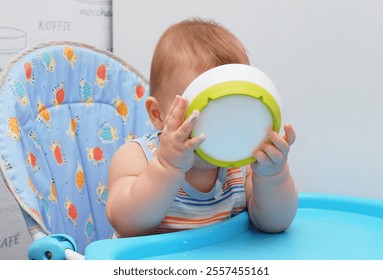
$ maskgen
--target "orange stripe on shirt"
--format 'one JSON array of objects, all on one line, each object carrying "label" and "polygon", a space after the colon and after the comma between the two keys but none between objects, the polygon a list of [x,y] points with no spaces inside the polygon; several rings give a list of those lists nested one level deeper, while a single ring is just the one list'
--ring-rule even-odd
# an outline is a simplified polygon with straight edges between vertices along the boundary
[{"label": "orange stripe on shirt", "polygon": [[154,234],[158,234],[169,233],[182,231],[187,230],[194,229],[192,228],[158,228],[152,233]]},{"label": "orange stripe on shirt", "polygon": [[178,190],[177,195],[182,196],[190,196],[186,193],[185,192],[182,188]]},{"label": "orange stripe on shirt", "polygon": [[236,215],[242,212],[248,208],[246,206],[242,206],[240,207],[234,207],[231,213],[233,214],[231,215]]},{"label": "orange stripe on shirt", "polygon": [[229,168],[227,171],[227,177],[233,176],[233,175],[242,173],[242,172],[241,168]]},{"label": "orange stripe on shirt", "polygon": [[170,216],[166,216],[162,223],[165,224],[180,224],[185,223],[183,224],[191,223],[202,224],[206,223],[210,223],[211,221],[222,220],[226,219],[230,216],[230,212],[220,212],[213,216],[207,218],[195,219],[191,219],[179,217]]},{"label": "orange stripe on shirt", "polygon": [[232,179],[227,181],[222,187],[222,191],[223,189],[224,191],[228,189],[233,186],[243,185],[244,183],[243,179],[241,178],[235,178],[237,179]]},{"label": "orange stripe on shirt", "polygon": [[231,217],[229,216],[224,216],[226,217],[222,217],[211,219],[203,222],[199,222],[196,220],[194,221],[184,222],[185,221],[171,222],[164,221],[160,224],[165,225],[185,225],[183,226],[192,225],[200,225],[198,226],[204,225],[208,225],[213,223],[222,221],[226,220]]}]

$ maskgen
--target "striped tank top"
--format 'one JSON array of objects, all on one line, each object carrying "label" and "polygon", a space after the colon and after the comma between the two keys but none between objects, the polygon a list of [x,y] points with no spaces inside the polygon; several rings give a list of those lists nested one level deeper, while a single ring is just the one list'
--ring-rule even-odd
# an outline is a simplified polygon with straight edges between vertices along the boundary
[{"label": "striped tank top", "polygon": [[[161,224],[160,224],[154,233],[163,233],[191,229],[209,225],[225,220],[240,213],[246,209],[246,200],[244,187],[245,167],[240,168],[219,168],[216,182],[211,191],[207,193],[201,192],[192,187],[186,180],[183,181],[173,203]],[[156,156],[159,143],[158,133],[155,133],[146,135],[142,138],[132,140],[140,145],[149,161]]]}]

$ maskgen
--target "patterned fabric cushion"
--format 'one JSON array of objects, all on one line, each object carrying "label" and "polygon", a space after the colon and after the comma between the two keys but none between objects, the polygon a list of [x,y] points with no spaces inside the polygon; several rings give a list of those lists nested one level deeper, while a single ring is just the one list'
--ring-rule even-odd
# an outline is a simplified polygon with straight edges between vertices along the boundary
[{"label": "patterned fabric cushion", "polygon": [[45,44],[27,50],[12,62],[12,67],[2,73],[0,97],[0,160],[2,172],[8,187],[14,195],[24,211],[27,223],[32,232],[36,226],[46,233],[65,233],[71,235],[77,243],[80,253],[92,241],[111,237],[114,231],[106,219],[105,204],[108,193],[107,171],[111,158],[116,150],[127,140],[153,131],[147,116],[144,103],[149,91],[148,84],[137,72],[112,54],[82,44],[66,42]]}]

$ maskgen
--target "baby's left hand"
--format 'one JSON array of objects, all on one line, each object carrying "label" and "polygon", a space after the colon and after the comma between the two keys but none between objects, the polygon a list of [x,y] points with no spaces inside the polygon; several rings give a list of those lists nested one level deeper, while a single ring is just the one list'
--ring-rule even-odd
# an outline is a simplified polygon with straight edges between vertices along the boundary
[{"label": "baby's left hand", "polygon": [[253,152],[253,156],[257,159],[255,163],[251,164],[252,171],[259,176],[272,176],[280,172],[285,166],[287,162],[288,153],[290,149],[290,147],[294,142],[296,138],[295,132],[291,124],[286,124],[284,127],[285,135],[281,136],[276,132],[271,130],[268,135],[268,139],[264,142]]}]

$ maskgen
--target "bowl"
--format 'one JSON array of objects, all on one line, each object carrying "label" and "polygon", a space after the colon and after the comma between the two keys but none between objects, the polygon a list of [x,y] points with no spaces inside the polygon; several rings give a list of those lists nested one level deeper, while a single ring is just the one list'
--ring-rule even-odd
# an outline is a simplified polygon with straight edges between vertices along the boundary
[{"label": "bowl", "polygon": [[252,66],[243,64],[225,64],[208,70],[193,80],[185,90],[182,96],[189,100],[189,104],[185,116],[185,120],[195,110],[200,111],[200,117],[192,132],[192,136],[205,133],[207,138],[194,152],[208,163],[221,167],[241,167],[256,161],[252,153],[267,137],[268,131],[272,129],[278,133],[281,126],[281,101],[276,88],[269,77],[260,70]]}]

